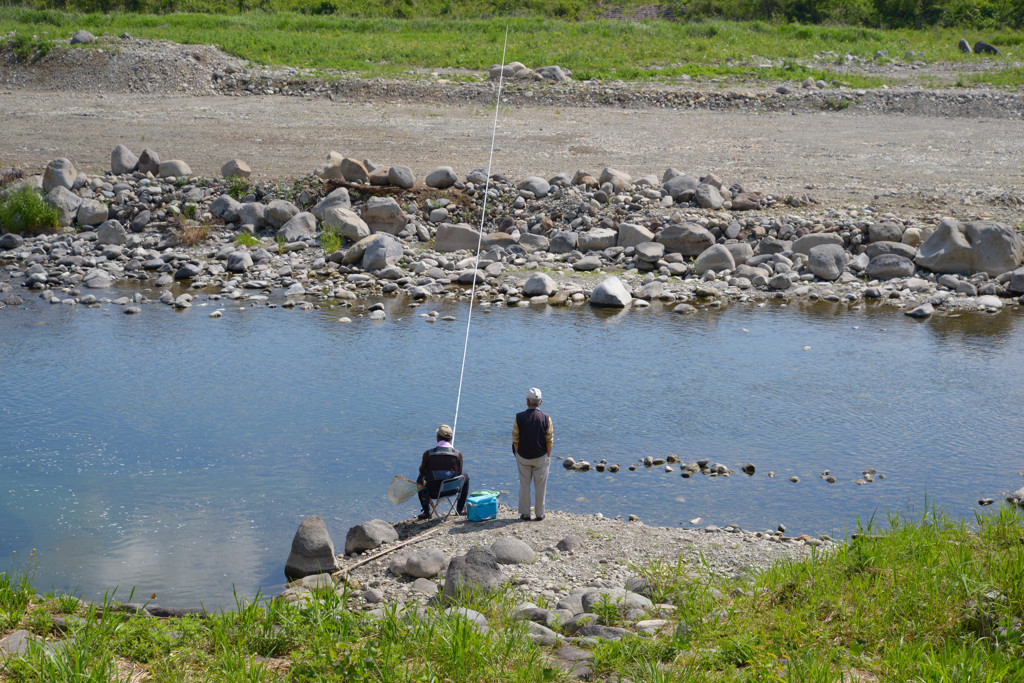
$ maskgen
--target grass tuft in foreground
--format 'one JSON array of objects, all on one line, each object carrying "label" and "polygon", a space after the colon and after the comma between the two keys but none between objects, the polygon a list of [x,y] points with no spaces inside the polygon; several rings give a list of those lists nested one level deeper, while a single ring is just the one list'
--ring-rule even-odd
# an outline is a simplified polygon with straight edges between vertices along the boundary
[{"label": "grass tuft in foreground", "polygon": [[55,231],[60,228],[59,213],[57,209],[49,204],[45,200],[34,188],[24,187],[8,194],[0,200],[0,232],[8,232],[23,234],[35,234]]},{"label": "grass tuft in foreground", "polygon": [[[1024,642],[1024,518],[1009,507],[967,525],[933,510],[916,518],[893,516],[884,532],[870,522],[846,544],[803,561],[784,562],[744,580],[722,578],[684,561],[659,561],[637,568],[666,619],[656,636],[631,635],[591,647],[596,679],[659,681],[861,681],[892,680],[1019,681]],[[524,624],[511,617],[521,596],[509,589],[471,599],[466,606],[487,616],[489,630],[475,627],[468,612],[451,609],[389,606],[377,617],[361,611],[346,588],[314,590],[300,606],[274,601],[236,599],[234,612],[166,620],[146,618],[123,611],[110,598],[95,606],[64,595],[35,600],[28,576],[13,570],[0,576],[0,634],[23,627],[52,640],[0,665],[0,680],[25,681],[126,679],[126,672],[143,671],[159,681],[385,681],[408,680],[495,681],[551,681],[568,679],[552,662],[550,650],[531,644]],[[597,622],[635,629],[625,614],[610,604],[599,605]],[[55,647],[58,618],[68,630]]]}]

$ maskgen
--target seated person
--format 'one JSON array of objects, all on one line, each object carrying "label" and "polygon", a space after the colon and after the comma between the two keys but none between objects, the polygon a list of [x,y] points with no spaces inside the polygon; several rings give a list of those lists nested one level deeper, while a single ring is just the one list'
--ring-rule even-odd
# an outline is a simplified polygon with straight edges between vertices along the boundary
[{"label": "seated person", "polygon": [[463,484],[456,507],[457,515],[466,515],[465,506],[469,490],[469,476],[463,473],[463,454],[455,449],[449,441],[454,437],[451,426],[444,424],[438,428],[436,435],[437,442],[435,447],[423,452],[417,483],[426,484],[427,488],[420,490],[418,494],[423,511],[417,518],[423,520],[431,518],[430,498],[435,497],[443,480],[450,479],[457,476],[462,478]]}]

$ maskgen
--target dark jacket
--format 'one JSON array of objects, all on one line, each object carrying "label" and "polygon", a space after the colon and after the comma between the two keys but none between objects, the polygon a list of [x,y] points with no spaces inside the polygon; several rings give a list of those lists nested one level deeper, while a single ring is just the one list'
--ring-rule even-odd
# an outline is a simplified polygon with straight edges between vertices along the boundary
[{"label": "dark jacket", "polygon": [[419,470],[419,474],[427,481],[438,479],[446,479],[462,473],[463,467],[463,454],[452,447],[439,445],[424,452]]}]

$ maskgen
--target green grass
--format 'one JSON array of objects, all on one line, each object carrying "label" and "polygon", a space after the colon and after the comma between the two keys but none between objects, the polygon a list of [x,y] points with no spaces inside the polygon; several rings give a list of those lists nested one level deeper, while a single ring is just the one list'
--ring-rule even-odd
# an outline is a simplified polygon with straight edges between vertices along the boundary
[{"label": "green grass", "polygon": [[238,235],[235,240],[236,245],[249,247],[250,248],[257,247],[260,243],[259,239],[252,234],[243,232]]},{"label": "green grass", "polygon": [[0,232],[10,232],[22,234],[33,234],[56,231],[60,226],[58,210],[46,202],[44,198],[34,189],[28,187],[24,187],[5,196],[0,202]]},{"label": "green grass", "polygon": [[[933,510],[913,518],[893,515],[883,531],[870,522],[849,542],[805,560],[781,562],[745,579],[723,578],[698,563],[660,561],[635,568],[651,585],[656,602],[674,604],[666,630],[654,637],[631,636],[593,647],[596,680],[673,681],[838,681],[842,680],[1019,681],[1024,643],[1024,517],[1009,507],[966,524]],[[546,650],[530,644],[522,624],[511,618],[517,595],[508,589],[471,599],[468,606],[486,615],[491,629],[485,634],[454,613],[435,608],[424,610],[388,608],[377,618],[349,605],[349,590],[320,590],[300,605],[236,598],[235,611],[162,621],[118,611],[110,598],[97,608],[59,595],[36,599],[27,575],[14,570],[0,575],[0,632],[25,627],[40,635],[52,633],[54,614],[72,612],[68,642],[51,655],[39,648],[0,664],[0,677],[19,682],[64,680],[101,681],[114,676],[115,657],[147,670],[159,681],[371,681],[426,680],[527,682],[565,679],[548,662]],[[605,603],[597,609],[601,622],[628,625],[615,604]]]},{"label": "green grass", "polygon": [[322,230],[320,238],[321,246],[326,255],[332,254],[340,249],[342,241],[341,235],[332,229],[324,226]]},{"label": "green grass", "polygon": [[[620,79],[630,81],[674,81],[685,75],[702,80],[719,77],[754,82],[767,79],[804,80],[807,76],[844,82],[853,87],[874,87],[886,82],[879,78],[839,76],[826,64],[813,70],[798,63],[830,49],[841,57],[848,52],[869,60],[877,49],[887,49],[894,57],[910,49],[924,52],[928,61],[966,62],[980,58],[960,54],[956,47],[959,29],[889,30],[835,26],[812,26],[761,22],[705,21],[697,23],[598,20],[570,21],[540,17],[460,18],[439,17],[407,19],[253,12],[230,14],[166,14],[81,13],[0,8],[0,34],[10,31],[42,41],[66,38],[81,27],[97,35],[129,32],[132,36],[194,44],[213,44],[232,54],[257,64],[286,65],[318,72],[333,70],[360,76],[408,77],[425,69],[462,68],[479,74],[500,59],[506,25],[509,30],[508,58],[536,66],[558,64],[572,71],[574,79]],[[999,31],[990,36],[993,42],[1005,48],[1022,44],[1022,33]],[[1005,56],[990,58],[997,63]]]}]

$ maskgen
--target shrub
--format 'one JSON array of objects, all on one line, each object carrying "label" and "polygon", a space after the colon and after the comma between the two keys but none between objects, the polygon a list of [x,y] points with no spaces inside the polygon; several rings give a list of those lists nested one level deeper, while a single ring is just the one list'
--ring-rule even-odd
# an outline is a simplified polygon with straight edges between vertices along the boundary
[{"label": "shrub", "polygon": [[194,246],[203,242],[209,237],[213,226],[207,223],[201,223],[188,219],[182,221],[180,226],[174,232],[178,239],[179,243],[185,246]]},{"label": "shrub", "polygon": [[325,227],[321,233],[321,246],[325,253],[326,254],[331,254],[339,250],[341,246],[341,236],[331,228]]},{"label": "shrub", "polygon": [[56,231],[60,226],[58,209],[48,204],[33,188],[25,187],[8,195],[0,201],[0,229],[21,234],[35,234],[45,232]]},{"label": "shrub", "polygon": [[250,247],[254,247],[259,244],[259,240],[253,235],[244,231],[238,235],[235,241],[236,245]]}]

